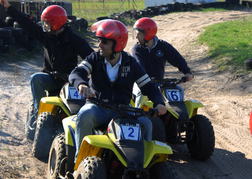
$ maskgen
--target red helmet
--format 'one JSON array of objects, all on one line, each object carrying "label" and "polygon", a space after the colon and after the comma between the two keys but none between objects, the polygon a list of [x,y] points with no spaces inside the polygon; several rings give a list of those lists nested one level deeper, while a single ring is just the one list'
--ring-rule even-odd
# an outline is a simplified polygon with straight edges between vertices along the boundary
[{"label": "red helmet", "polygon": [[91,28],[92,32],[96,32],[96,36],[102,38],[110,39],[114,41],[115,41],[115,46],[113,50],[116,52],[118,52],[122,51],[125,47],[127,43],[128,37],[128,33],[127,29],[125,25],[119,21],[115,20],[107,19],[106,20],[102,20],[95,23],[91,26]]},{"label": "red helmet", "polygon": [[133,27],[135,29],[140,30],[138,31],[143,31],[145,35],[144,38],[144,40],[148,41],[156,36],[157,30],[157,26],[155,22],[155,21],[150,18],[146,17],[143,17],[136,21]]},{"label": "red helmet", "polygon": [[67,21],[67,14],[65,10],[60,6],[56,5],[52,5],[47,7],[46,7],[43,11],[41,15],[41,20],[45,22],[49,22],[51,26],[51,30],[54,31],[56,31],[60,29]]}]

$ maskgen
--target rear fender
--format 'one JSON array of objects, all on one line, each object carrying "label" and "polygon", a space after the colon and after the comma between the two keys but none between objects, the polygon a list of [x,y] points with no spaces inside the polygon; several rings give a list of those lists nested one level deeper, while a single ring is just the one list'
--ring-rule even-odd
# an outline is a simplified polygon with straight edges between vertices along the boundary
[{"label": "rear fender", "polygon": [[127,167],[127,163],[123,157],[118,151],[115,147],[114,143],[111,141],[107,135],[87,135],[89,136],[85,136],[82,142],[76,162],[74,169],[75,170],[77,170],[78,166],[84,158],[91,155],[92,156],[96,156],[100,157],[102,153],[103,149],[108,149],[114,152],[114,153],[120,161],[125,167]]},{"label": "rear fender", "polygon": [[173,154],[171,147],[166,144],[162,142],[156,141],[150,141],[148,142],[144,142],[145,151],[144,158],[144,168],[150,167],[149,165],[154,156],[158,158],[152,163],[151,164],[152,166],[154,163],[161,162],[166,162],[169,154]]},{"label": "rear fender", "polygon": [[185,104],[188,112],[189,118],[189,119],[195,115],[197,114],[198,107],[199,108],[204,107],[204,105],[198,101],[194,100],[189,100],[185,101]]},{"label": "rear fender", "polygon": [[77,115],[74,115],[63,119],[62,122],[65,134],[65,144],[76,147],[75,136],[75,126]]},{"label": "rear fender", "polygon": [[41,98],[38,114],[39,117],[40,113],[45,112],[49,112],[53,114],[54,115],[56,115],[56,107],[58,106],[62,108],[67,115],[68,116],[70,116],[70,112],[69,111],[64,104],[62,100],[58,97],[45,97]]}]

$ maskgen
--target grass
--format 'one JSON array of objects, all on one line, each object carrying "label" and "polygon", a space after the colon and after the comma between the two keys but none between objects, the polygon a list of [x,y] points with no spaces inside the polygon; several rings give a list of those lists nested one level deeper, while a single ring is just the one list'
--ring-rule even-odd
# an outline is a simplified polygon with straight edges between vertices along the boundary
[{"label": "grass", "polygon": [[204,32],[199,36],[198,43],[205,43],[209,48],[209,54],[210,58],[214,58],[215,61],[218,66],[219,70],[223,71],[224,70],[231,70],[237,73],[244,72],[245,70],[244,61],[252,56],[252,16],[244,17],[237,20],[228,21],[223,23],[215,24],[211,26],[206,27]]},{"label": "grass", "polygon": [[98,2],[92,1],[87,1],[81,2],[73,1],[72,4],[73,14],[74,16],[83,18],[90,22],[95,22],[97,17],[109,16],[114,13],[117,13],[135,9],[140,10],[145,8],[145,1],[143,0],[134,0],[134,2],[129,0],[130,1],[123,1],[113,0],[110,0],[106,1],[96,1]]}]

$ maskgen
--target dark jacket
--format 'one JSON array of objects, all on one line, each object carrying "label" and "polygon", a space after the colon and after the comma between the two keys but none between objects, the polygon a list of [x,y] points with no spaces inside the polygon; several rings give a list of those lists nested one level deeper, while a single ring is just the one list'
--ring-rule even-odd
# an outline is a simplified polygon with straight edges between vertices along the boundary
[{"label": "dark jacket", "polygon": [[157,39],[157,37],[155,37],[157,40],[157,45],[149,51],[149,49],[141,46],[137,42],[132,48],[132,56],[136,58],[137,62],[141,64],[144,68],[147,73],[150,77],[156,77],[162,79],[164,78],[165,67],[166,61],[175,67],[177,67],[181,72],[185,74],[187,73],[191,73],[189,68],[185,60],[180,54],[172,45],[165,41],[160,39]]},{"label": "dark jacket", "polygon": [[83,59],[90,54],[93,50],[86,41],[86,40],[82,38],[73,32],[70,28],[66,26],[64,31],[57,36],[53,35],[48,35],[47,33],[43,32],[42,27],[32,21],[24,14],[12,6],[7,9],[7,13],[16,21],[21,25],[23,29],[27,31],[31,37],[38,40],[44,47],[44,64],[43,66],[44,70],[52,71],[56,71],[69,74],[76,66],[78,62],[78,54]]},{"label": "dark jacket", "polygon": [[[151,81],[149,77],[141,66],[141,65],[137,63],[135,59],[126,52],[122,51],[121,53],[122,57],[122,62],[119,68],[118,74],[115,81],[111,82],[107,74],[106,68],[106,64],[104,62],[104,57],[100,56],[99,52],[94,52],[89,55],[84,61],[79,64],[79,66],[74,69],[69,76],[69,82],[77,89],[80,84],[85,84],[89,86],[95,93],[98,98],[103,99],[107,99],[115,104],[123,104],[128,105],[132,96],[132,91],[134,82],[136,82],[141,90],[143,94],[148,96],[150,100],[154,102],[154,107],[158,104],[164,104],[162,96],[158,89]],[[89,81],[88,80],[89,74],[91,77]]]}]

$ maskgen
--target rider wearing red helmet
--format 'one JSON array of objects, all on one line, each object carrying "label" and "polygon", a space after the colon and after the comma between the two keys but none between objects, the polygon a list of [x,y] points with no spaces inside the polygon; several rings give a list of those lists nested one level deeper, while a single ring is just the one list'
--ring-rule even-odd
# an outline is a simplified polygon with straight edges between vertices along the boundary
[{"label": "rider wearing red helmet", "polygon": [[[127,43],[128,37],[128,32],[124,24],[116,20],[109,20],[111,19],[99,21],[92,25],[91,30],[96,33],[99,41],[98,45],[99,49],[97,52],[94,52],[81,62],[81,64],[73,70],[69,77],[69,81],[79,92],[79,94],[86,98],[95,97],[102,99],[106,99],[113,103],[118,105],[120,104],[129,105],[132,94],[132,88],[135,81],[137,83],[143,94],[147,95],[154,103],[154,107],[156,107],[160,114],[164,114],[166,110],[161,94],[152,82],[144,70],[129,53],[123,51]],[[80,110],[77,115],[75,132],[76,150],[76,157],[77,157],[82,140],[84,136],[92,134],[92,128],[108,123],[117,113],[112,110],[102,108],[87,102]],[[152,128],[151,122],[146,117],[138,119],[144,124],[144,136],[147,141],[151,140]],[[88,78],[90,75],[90,81]]]},{"label": "rider wearing red helmet", "polygon": [[41,15],[41,19],[42,27],[44,32],[56,32],[61,28],[64,26],[67,21],[67,14],[65,10],[60,6],[56,5],[51,5],[44,9]]},{"label": "rider wearing red helmet", "polygon": [[[180,54],[172,45],[165,41],[160,39],[156,36],[157,30],[157,25],[153,19],[146,17],[142,18],[138,19],[135,23],[133,27],[135,36],[137,38],[138,42],[133,45],[131,52],[132,52],[132,56],[136,58],[137,62],[142,65],[147,73],[150,77],[155,77],[161,79],[165,78],[164,77],[166,61],[175,67],[187,77],[187,81],[193,80],[193,76],[185,60]],[[143,102],[141,94],[137,96],[135,104],[137,107],[141,107],[140,101]],[[133,90],[136,91],[138,90]]]},{"label": "rider wearing red helmet", "polygon": [[[21,25],[23,29],[27,31],[31,37],[38,40],[44,47],[44,58],[43,71],[47,72],[51,72],[56,71],[62,73],[69,74],[74,68],[78,62],[78,55],[83,59],[90,54],[93,50],[85,40],[72,31],[70,27],[66,25],[67,19],[67,15],[64,9],[57,5],[52,5],[45,8],[42,13],[41,17],[42,23],[42,27],[32,21],[25,15],[9,4],[8,0],[1,0],[0,3],[5,7],[8,14],[16,21]],[[39,72],[32,75],[30,79],[31,92],[33,97],[34,107],[35,111],[31,120],[34,121],[36,120],[39,107],[40,100],[45,94],[45,90],[53,91],[52,90],[60,89],[65,82],[64,80],[52,78],[48,73]],[[29,130],[30,126],[26,126],[26,130]]]}]

